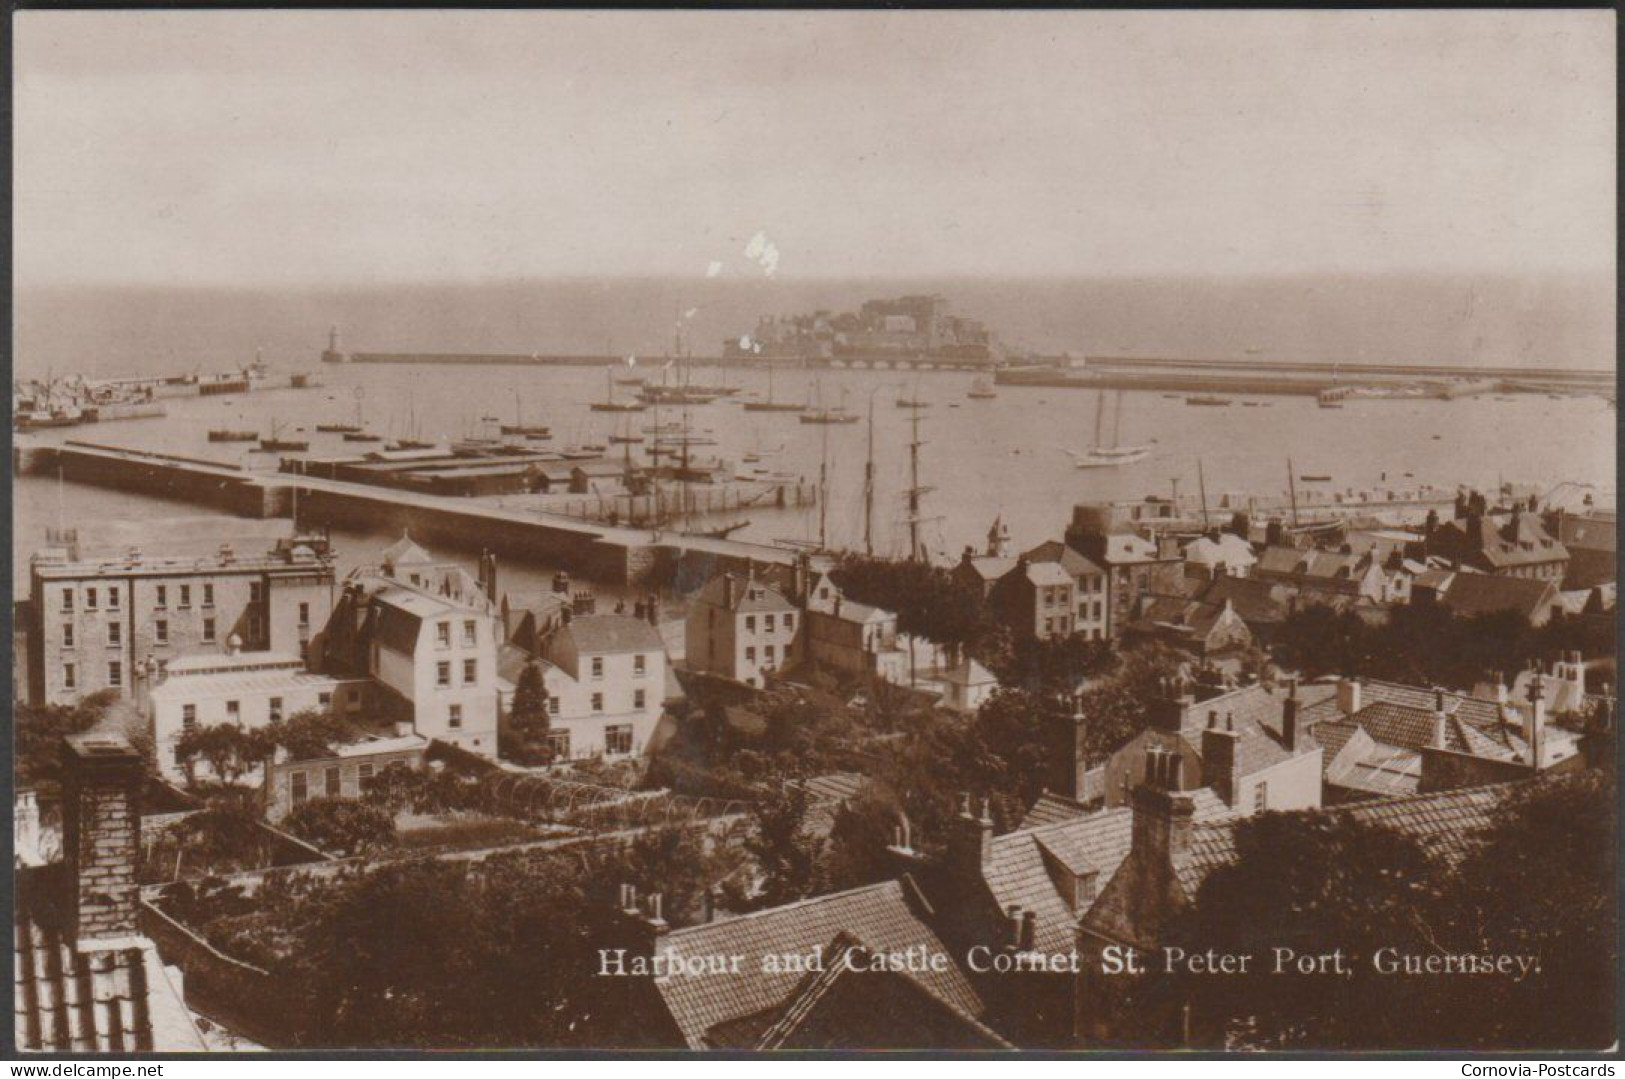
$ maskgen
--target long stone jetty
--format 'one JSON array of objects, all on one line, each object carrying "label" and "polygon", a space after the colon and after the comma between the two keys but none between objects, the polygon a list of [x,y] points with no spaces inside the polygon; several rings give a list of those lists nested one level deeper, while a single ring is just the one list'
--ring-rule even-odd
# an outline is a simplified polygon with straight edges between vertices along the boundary
[{"label": "long stone jetty", "polygon": [[287,473],[260,473],[198,458],[75,441],[58,445],[20,444],[13,448],[16,472],[58,475],[67,480],[195,502],[249,517],[295,517],[300,527],[409,528],[415,536],[456,549],[487,550],[506,558],[562,568],[591,580],[612,584],[673,586],[684,592],[723,570],[742,571],[756,564],[790,565],[796,553],[788,549],[738,540],[651,529],[609,526],[560,515],[509,510],[462,498],[425,494]]}]

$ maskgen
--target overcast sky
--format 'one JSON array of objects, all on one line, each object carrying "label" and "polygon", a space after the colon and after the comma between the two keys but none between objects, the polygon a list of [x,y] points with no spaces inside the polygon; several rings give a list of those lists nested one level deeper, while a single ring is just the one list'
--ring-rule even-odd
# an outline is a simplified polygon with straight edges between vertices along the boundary
[{"label": "overcast sky", "polygon": [[1614,256],[1614,28],[1612,12],[1078,13],[310,13],[306,12],[21,12],[16,24],[16,270],[19,283],[285,284],[468,280],[565,275],[766,274],[745,247],[761,233],[782,276],[1251,274],[1304,271],[1609,272]]}]

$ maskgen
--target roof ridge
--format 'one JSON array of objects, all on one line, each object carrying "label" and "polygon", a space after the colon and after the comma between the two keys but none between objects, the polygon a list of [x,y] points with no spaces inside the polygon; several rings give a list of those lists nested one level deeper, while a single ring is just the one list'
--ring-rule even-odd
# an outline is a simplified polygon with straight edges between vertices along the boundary
[{"label": "roof ridge", "polygon": [[809,897],[790,903],[749,912],[672,931],[666,936],[668,940],[683,934],[691,934],[715,927],[732,925],[743,921],[803,908],[825,901],[893,888],[901,889],[901,883],[897,878],[855,888]]}]

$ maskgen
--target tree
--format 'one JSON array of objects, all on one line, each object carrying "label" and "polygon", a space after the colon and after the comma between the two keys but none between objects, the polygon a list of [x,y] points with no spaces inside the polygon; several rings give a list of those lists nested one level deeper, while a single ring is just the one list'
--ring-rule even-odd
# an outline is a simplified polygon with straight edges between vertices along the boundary
[{"label": "tree", "polygon": [[1539,956],[1539,969],[1524,980],[1488,979],[1477,1009],[1451,1011],[1458,1024],[1450,1033],[1453,1043],[1487,1048],[1600,1049],[1614,1040],[1617,888],[1616,792],[1613,773],[1599,770],[1528,785],[1501,804],[1486,840],[1461,865],[1436,925],[1453,950]]},{"label": "tree", "polygon": [[356,732],[346,721],[330,712],[308,709],[295,714],[280,722],[272,724],[265,730],[272,742],[285,750],[291,760],[312,760],[331,756],[335,746],[352,743],[356,738]]},{"label": "tree", "polygon": [[232,724],[214,724],[188,729],[177,739],[175,751],[186,775],[189,787],[196,784],[195,764],[200,760],[208,764],[214,777],[220,782],[233,785],[245,774],[262,763],[273,749],[273,742],[265,732],[258,730],[251,731]]},{"label": "tree", "polygon": [[[1234,1047],[1268,1049],[1600,1049],[1613,1040],[1613,990],[1616,965],[1613,782],[1606,773],[1591,772],[1508,787],[1488,826],[1452,835],[1452,846],[1467,853],[1453,862],[1446,846],[1436,855],[1408,835],[1336,813],[1265,813],[1234,825],[1235,861],[1212,870],[1166,943],[1189,952],[1256,956],[1251,970],[1224,977],[1178,973],[1138,989],[1141,998],[1188,1001],[1197,1029]],[[1535,967],[1444,976],[1421,966],[1410,973],[1403,957],[1435,962],[1460,957],[1522,957]],[[1321,961],[1277,965],[1278,948],[1299,956],[1342,955],[1334,970]]]},{"label": "tree", "polygon": [[520,763],[540,765],[550,763],[553,756],[547,740],[550,727],[549,699],[540,665],[534,659],[525,666],[515,687],[509,718],[509,725],[513,736],[508,755]]},{"label": "tree", "polygon": [[[203,809],[190,813],[168,826],[164,834],[166,848],[175,852],[174,866],[165,866],[170,877],[187,868],[209,874],[215,874],[267,867],[272,861],[273,835],[264,827],[253,792],[240,788],[223,788],[210,793]],[[154,862],[167,860],[167,853],[152,852],[151,857]]]},{"label": "tree", "polygon": [[893,794],[876,782],[869,781],[857,793],[838,808],[824,855],[825,861],[824,875],[830,890],[839,891],[882,881],[894,875],[895,864],[887,849],[895,842],[895,831],[902,819],[901,807]]},{"label": "tree", "polygon": [[745,842],[746,851],[756,860],[762,874],[761,890],[756,899],[760,907],[773,907],[804,898],[819,891],[822,881],[820,864],[825,841],[807,832],[808,793],[803,785],[787,784],[772,795],[756,803],[752,811],[752,832]]},{"label": "tree", "polygon": [[100,724],[118,697],[116,690],[102,690],[83,698],[71,705],[37,705],[19,704],[15,706],[14,743],[16,779],[19,787],[56,788],[60,782],[61,743],[65,736],[82,733]]},{"label": "tree", "polygon": [[395,845],[396,830],[393,818],[377,806],[348,799],[323,797],[310,800],[295,808],[281,823],[285,830],[325,851],[347,856],[364,854]]}]

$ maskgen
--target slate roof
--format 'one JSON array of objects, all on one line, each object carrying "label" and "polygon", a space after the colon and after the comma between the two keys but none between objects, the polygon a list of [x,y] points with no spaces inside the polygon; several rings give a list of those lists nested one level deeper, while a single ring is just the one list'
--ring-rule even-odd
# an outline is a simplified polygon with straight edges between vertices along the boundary
[{"label": "slate roof", "polygon": [[[696,597],[696,601],[742,613],[793,611],[797,608],[774,587],[760,580],[733,574],[721,574],[709,580]],[[732,605],[726,602],[727,582],[733,581],[734,594]]]},{"label": "slate roof", "polygon": [[1102,559],[1109,565],[1139,564],[1159,560],[1155,544],[1132,532],[1111,532],[1103,537]]},{"label": "slate roof", "polygon": [[648,652],[663,651],[664,642],[657,630],[645,620],[626,615],[612,614],[575,616],[557,632],[573,637],[578,653],[585,654]]},{"label": "slate roof", "polygon": [[1257,560],[1249,543],[1233,533],[1221,532],[1216,540],[1208,535],[1200,536],[1187,545],[1184,551],[1185,559],[1205,565],[1221,564],[1254,565]]},{"label": "slate roof", "polygon": [[1564,587],[1571,589],[1587,589],[1614,582],[1617,577],[1616,555],[1612,547],[1606,550],[1576,547],[1570,549],[1570,559],[1565,572]]},{"label": "slate roof", "polygon": [[[842,930],[875,951],[901,951],[920,944],[933,953],[948,951],[926,920],[934,914],[910,879],[906,877],[672,932],[661,939],[661,950],[674,949],[683,956],[744,955],[739,973],[682,974],[656,979],[655,985],[690,1049],[750,1048],[765,1032],[800,991],[803,974],[763,972],[759,958],[767,954],[805,953],[826,947]],[[962,1012],[979,1018],[986,1009],[962,968],[952,962],[942,971],[925,971],[916,976],[922,989]],[[744,1040],[727,1028],[754,1016],[766,1020]]]},{"label": "slate roof", "polygon": [[1440,598],[1442,603],[1456,615],[1466,616],[1510,610],[1532,620],[1540,616],[1556,599],[1556,586],[1549,580],[1465,572],[1456,574]]},{"label": "slate roof", "polygon": [[391,566],[433,564],[435,560],[428,552],[403,533],[402,537],[384,549],[380,556],[380,564]]},{"label": "slate roof", "polygon": [[110,948],[88,952],[77,949],[65,930],[65,866],[58,864],[16,870],[17,904],[14,923],[14,1032],[17,1049],[28,1052],[94,1053],[203,1051],[207,1047],[183,1000],[177,979],[165,968],[150,940],[137,936]]},{"label": "slate roof", "polygon": [[1306,550],[1281,546],[1266,547],[1259,557],[1254,572],[1260,575],[1289,577],[1299,582],[1342,591],[1353,591],[1365,569],[1361,564],[1367,559],[1364,555],[1310,549]]},{"label": "slate roof", "polygon": [[1210,604],[1221,604],[1227,600],[1248,625],[1260,623],[1271,624],[1284,622],[1288,614],[1289,589],[1260,579],[1222,576],[1210,582],[1199,594],[1199,598]]},{"label": "slate roof", "polygon": [[1016,566],[1018,559],[992,556],[972,556],[969,560],[961,560],[960,567],[967,567],[974,572],[985,582],[991,582],[1003,576]]},{"label": "slate roof", "polygon": [[1557,518],[1558,526],[1556,538],[1569,549],[1571,556],[1579,549],[1609,552],[1611,555],[1616,549],[1616,521],[1610,518],[1564,514],[1559,514]]},{"label": "slate roof", "polygon": [[1061,541],[1051,540],[1040,544],[1025,553],[1024,557],[1031,563],[1058,563],[1065,572],[1074,579],[1089,576],[1103,576],[1104,570],[1090,559],[1074,548]]},{"label": "slate roof", "polygon": [[1051,586],[1066,586],[1074,584],[1073,579],[1058,562],[1028,562],[1025,568],[1026,579],[1036,586],[1042,587]]}]

